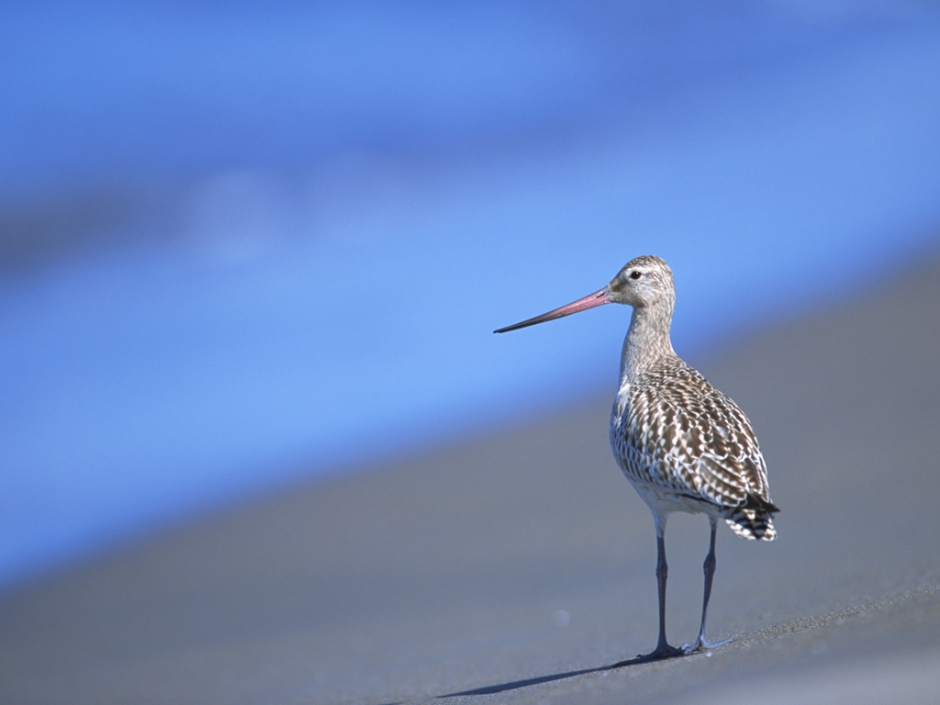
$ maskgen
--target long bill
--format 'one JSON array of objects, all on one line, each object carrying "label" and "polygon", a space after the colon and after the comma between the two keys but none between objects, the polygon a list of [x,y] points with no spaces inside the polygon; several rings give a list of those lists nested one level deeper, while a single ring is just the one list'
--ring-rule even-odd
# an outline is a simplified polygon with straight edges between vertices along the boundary
[{"label": "long bill", "polygon": [[503,333],[534,325],[566,316],[582,311],[610,303],[610,290],[605,287],[598,291],[571,303],[536,317],[494,331],[494,333]]}]

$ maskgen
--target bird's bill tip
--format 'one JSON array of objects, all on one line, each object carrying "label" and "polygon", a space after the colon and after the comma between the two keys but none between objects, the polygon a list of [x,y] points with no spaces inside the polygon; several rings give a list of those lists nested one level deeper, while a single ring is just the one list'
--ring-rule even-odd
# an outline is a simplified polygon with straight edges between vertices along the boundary
[{"label": "bird's bill tip", "polygon": [[566,305],[543,314],[506,327],[495,330],[494,333],[503,333],[534,325],[566,316],[595,307],[610,303],[610,291],[607,286],[600,290]]}]

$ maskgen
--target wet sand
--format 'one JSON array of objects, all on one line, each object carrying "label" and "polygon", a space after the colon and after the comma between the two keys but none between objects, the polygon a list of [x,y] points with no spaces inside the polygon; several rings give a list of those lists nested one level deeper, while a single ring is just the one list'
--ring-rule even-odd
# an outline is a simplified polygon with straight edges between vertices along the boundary
[{"label": "wet sand", "polygon": [[[652,649],[656,639],[655,542],[650,513],[616,468],[606,441],[611,392],[556,417],[316,485],[304,486],[178,528],[0,597],[0,703],[379,703],[428,701],[442,695],[477,691],[440,702],[583,703],[794,703],[935,702],[940,688],[940,325],[940,259],[934,256],[889,281],[878,280],[859,298],[751,333],[692,363],[745,409],[758,432],[769,468],[779,539],[769,544],[743,541],[721,527],[709,637],[735,640],[709,653],[612,669],[601,668]],[[668,637],[676,644],[695,638],[708,529],[704,517],[672,516],[666,538],[670,563]]]}]

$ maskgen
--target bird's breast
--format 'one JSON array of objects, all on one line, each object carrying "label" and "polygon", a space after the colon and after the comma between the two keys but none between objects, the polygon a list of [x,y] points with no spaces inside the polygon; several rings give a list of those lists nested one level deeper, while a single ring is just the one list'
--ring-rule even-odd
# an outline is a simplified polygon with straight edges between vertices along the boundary
[{"label": "bird's breast", "polygon": [[649,394],[625,381],[619,389],[612,408],[610,431],[610,441],[613,454],[619,466],[627,478],[637,488],[645,486],[674,492],[685,488],[677,477],[672,447],[662,441],[670,436],[663,429],[664,419],[651,412]]},{"label": "bird's breast", "polygon": [[629,381],[624,381],[621,385],[615,398],[611,414],[610,431],[610,442],[614,456],[621,468],[629,476],[636,476],[638,467],[643,461],[638,452],[639,448],[635,438],[637,430],[632,428],[631,407],[631,396],[632,388]]},{"label": "bird's breast", "polygon": [[624,381],[621,385],[615,398],[611,418],[611,429],[619,425],[627,420],[629,413],[630,396],[632,388],[630,381]]}]

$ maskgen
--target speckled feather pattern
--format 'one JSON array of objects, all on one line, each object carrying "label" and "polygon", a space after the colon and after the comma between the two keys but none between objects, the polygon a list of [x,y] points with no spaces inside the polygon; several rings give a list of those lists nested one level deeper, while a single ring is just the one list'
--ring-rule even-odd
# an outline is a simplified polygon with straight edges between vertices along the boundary
[{"label": "speckled feather pattern", "polygon": [[770,514],[774,509],[769,497],[765,465],[755,434],[745,415],[735,403],[707,382],[698,372],[674,355],[669,355],[638,375],[634,383],[625,381],[614,403],[611,425],[611,444],[618,464],[641,496],[653,508],[663,513],[671,511],[702,512],[723,518],[738,535],[750,539],[773,540],[776,535]]},{"label": "speckled feather pattern", "polygon": [[607,287],[619,301],[633,305],[634,311],[621,359],[621,383],[612,413],[610,440],[618,464],[644,500],[662,520],[671,511],[700,512],[724,519],[739,536],[751,539],[773,540],[776,536],[771,515],[778,510],[770,500],[765,464],[753,428],[740,408],[676,355],[669,339],[676,292],[670,267],[658,257],[644,256],[630,261]]}]

